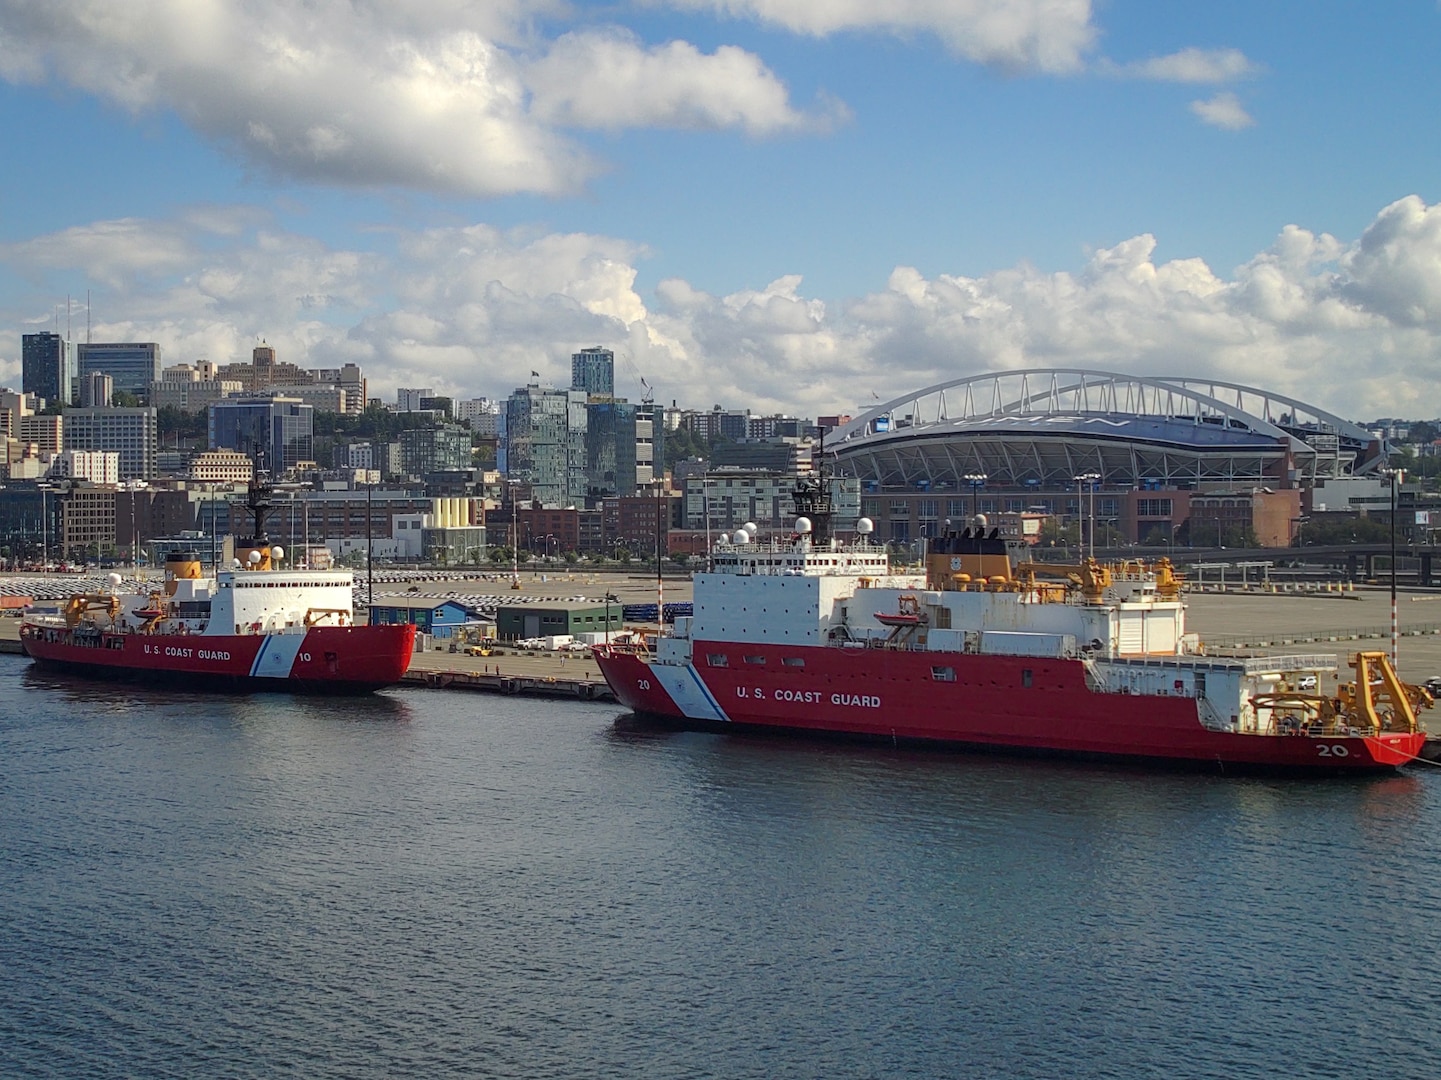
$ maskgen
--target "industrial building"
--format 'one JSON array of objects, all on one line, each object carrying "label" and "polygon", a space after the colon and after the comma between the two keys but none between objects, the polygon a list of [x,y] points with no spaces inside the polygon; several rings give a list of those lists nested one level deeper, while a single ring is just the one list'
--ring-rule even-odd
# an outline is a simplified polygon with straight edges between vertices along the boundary
[{"label": "industrial building", "polygon": [[410,597],[400,598],[388,597],[377,599],[369,611],[368,622],[373,625],[413,623],[419,633],[445,639],[452,638],[456,630],[475,620],[474,614],[458,600],[426,597]]},{"label": "industrial building", "polygon": [[621,603],[599,604],[592,601],[545,601],[533,604],[504,606],[496,608],[496,635],[502,640],[548,637],[617,631],[623,628],[623,609]]}]

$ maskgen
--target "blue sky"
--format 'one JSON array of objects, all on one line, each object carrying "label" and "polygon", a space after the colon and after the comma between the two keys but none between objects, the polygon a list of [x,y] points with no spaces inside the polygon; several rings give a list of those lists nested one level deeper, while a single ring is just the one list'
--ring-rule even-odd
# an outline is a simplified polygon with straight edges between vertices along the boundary
[{"label": "blue sky", "polygon": [[95,339],[160,340],[168,362],[242,359],[262,336],[299,364],[363,363],[377,396],[414,384],[463,395],[505,395],[533,369],[564,383],[573,348],[604,343],[622,354],[618,391],[637,397],[642,374],[665,400],[818,414],[978,372],[1054,365],[1206,375],[1265,385],[1353,416],[1436,414],[1441,285],[1439,6],[1431,0],[1368,7],[1327,3],[1087,3],[1083,0],[643,0],[596,4],[541,0],[286,3],[281,0],[0,0],[0,119],[11,153],[0,179],[0,381],[18,385],[20,334],[52,325],[54,308],[91,290]]}]

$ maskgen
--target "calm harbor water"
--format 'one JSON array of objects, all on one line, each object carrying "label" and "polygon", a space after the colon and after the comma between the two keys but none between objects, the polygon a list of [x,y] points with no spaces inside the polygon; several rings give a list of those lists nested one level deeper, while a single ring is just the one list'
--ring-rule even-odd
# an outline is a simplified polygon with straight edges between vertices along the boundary
[{"label": "calm harbor water", "polygon": [[616,708],[415,690],[355,701],[190,696],[35,675],[19,657],[0,661],[0,1077],[820,1077],[1435,1077],[1441,1070],[1434,945],[1441,906],[1441,771],[1339,783],[1197,777],[1037,762],[618,729]]}]

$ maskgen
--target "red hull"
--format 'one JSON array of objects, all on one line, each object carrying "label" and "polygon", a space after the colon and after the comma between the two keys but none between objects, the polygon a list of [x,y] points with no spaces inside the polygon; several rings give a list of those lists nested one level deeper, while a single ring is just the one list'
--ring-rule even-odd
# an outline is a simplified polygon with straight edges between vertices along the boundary
[{"label": "red hull", "polygon": [[26,653],[39,663],[112,679],[167,681],[208,689],[342,693],[371,691],[398,682],[410,664],[416,628],[410,624],[310,628],[302,634],[240,635],[147,635],[136,633],[81,633],[41,626],[24,626],[21,639]]},{"label": "red hull", "polygon": [[[1088,688],[1080,661],[1004,656],[812,647],[803,648],[697,641],[692,652],[702,662],[684,667],[654,663],[646,656],[598,647],[597,662],[620,702],[637,712],[704,727],[730,726],[815,734],[859,736],[1005,750],[1170,762],[1214,767],[1258,768],[1306,772],[1390,770],[1416,759],[1426,735],[1386,733],[1376,737],[1312,737],[1231,733],[1204,728],[1194,698],[1103,693]],[[931,667],[943,664],[954,673],[954,681],[936,681]],[[709,666],[709,657],[726,655],[728,666]]]}]

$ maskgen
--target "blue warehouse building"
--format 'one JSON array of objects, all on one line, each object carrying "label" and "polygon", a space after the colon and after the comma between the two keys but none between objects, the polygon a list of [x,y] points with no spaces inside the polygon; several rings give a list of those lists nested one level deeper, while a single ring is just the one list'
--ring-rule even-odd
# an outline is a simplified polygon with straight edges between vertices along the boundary
[{"label": "blue warehouse building", "polygon": [[473,613],[464,605],[455,599],[414,597],[377,599],[369,614],[369,622],[374,625],[413,623],[419,633],[445,638],[453,637],[456,630],[474,620]]}]

